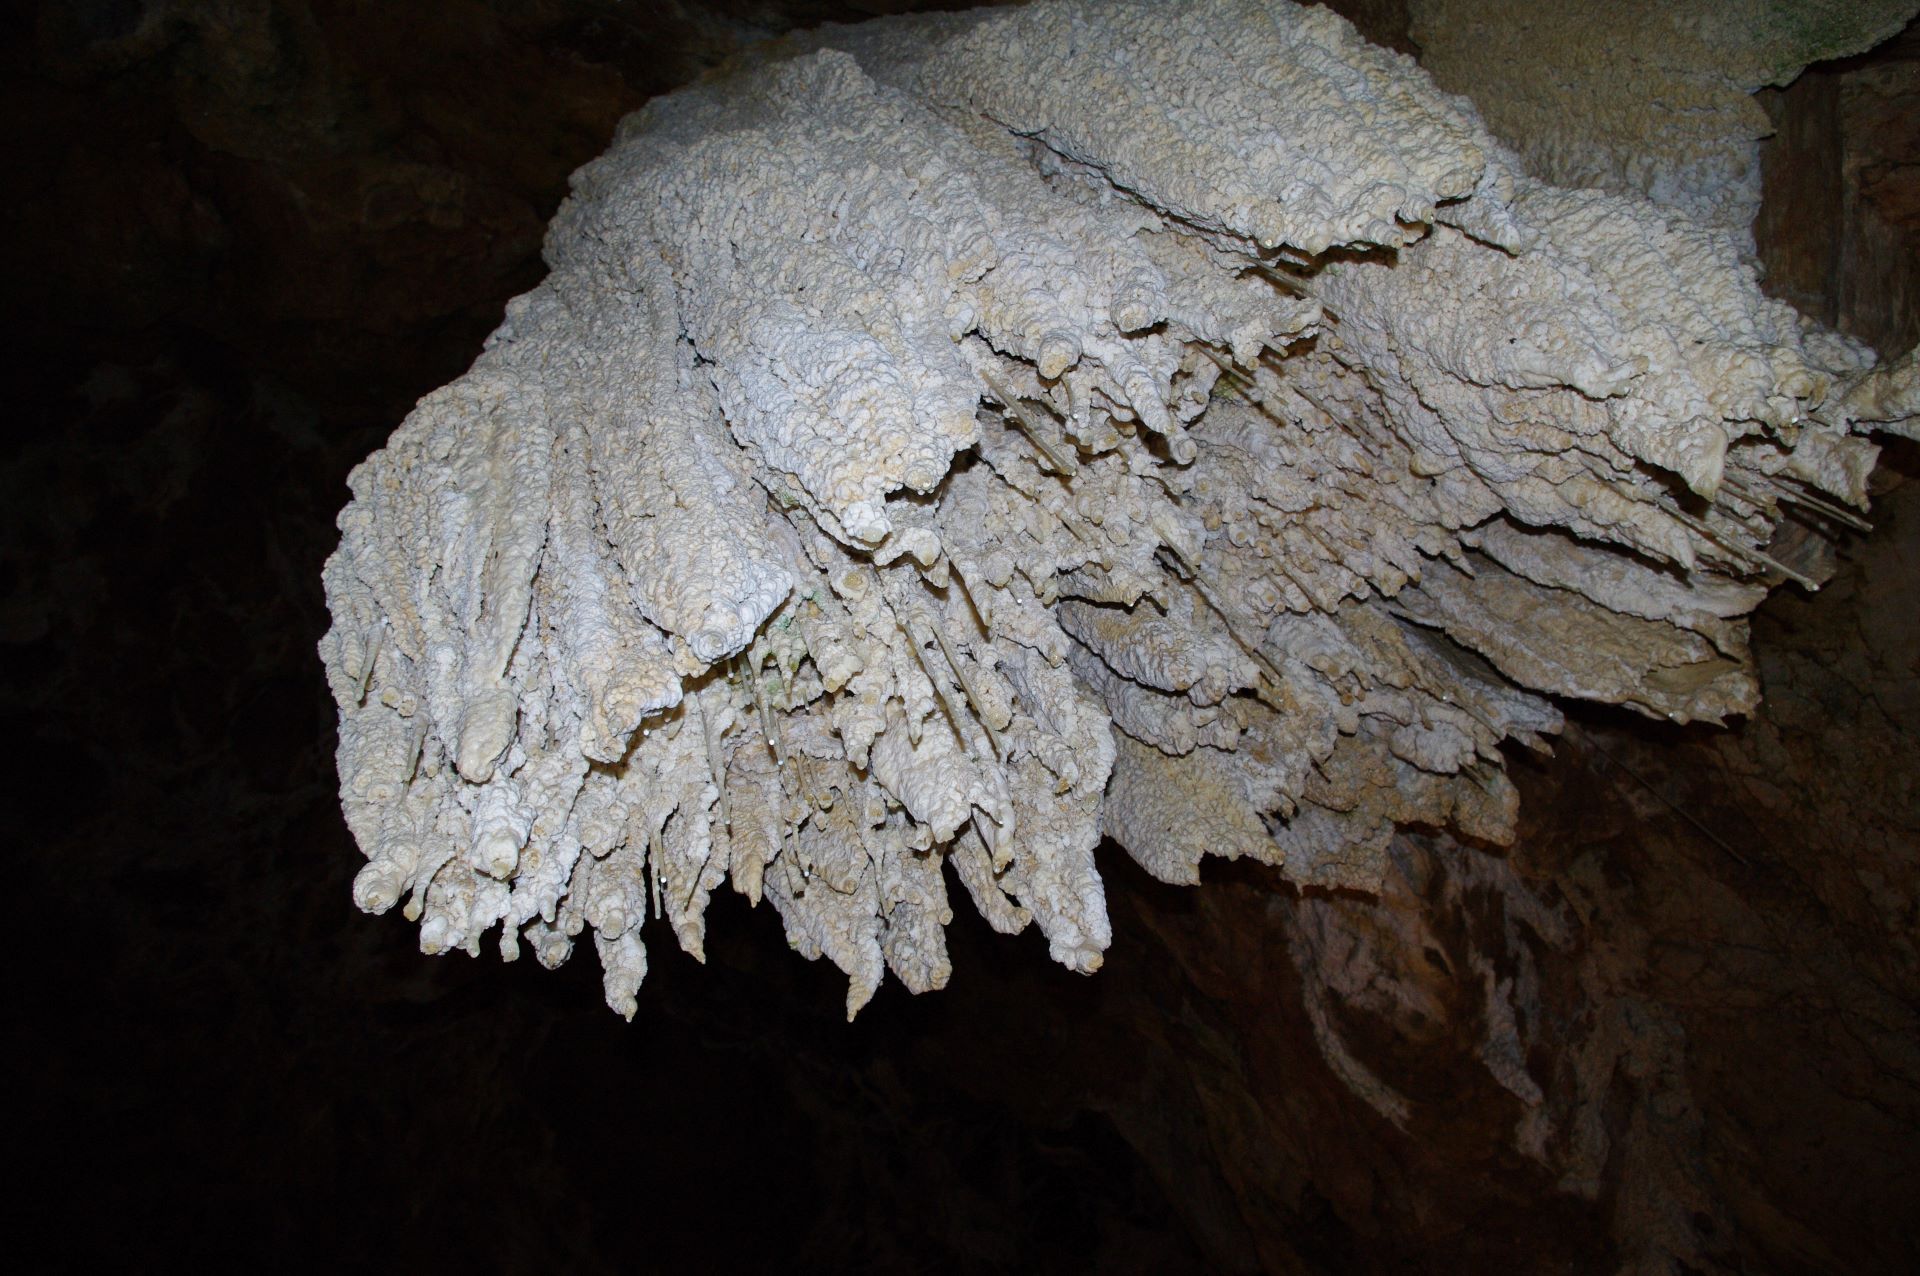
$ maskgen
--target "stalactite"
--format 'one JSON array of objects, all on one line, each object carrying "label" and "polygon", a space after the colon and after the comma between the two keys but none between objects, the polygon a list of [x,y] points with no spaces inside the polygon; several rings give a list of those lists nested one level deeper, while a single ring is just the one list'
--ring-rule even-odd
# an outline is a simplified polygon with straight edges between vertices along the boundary
[{"label": "stalactite", "polygon": [[1376,888],[1397,827],[1443,825],[1494,843],[1511,838],[1516,802],[1499,753],[1508,738],[1542,747],[1561,721],[1546,693],[1607,701],[1680,722],[1746,713],[1758,697],[1741,618],[1775,583],[1823,578],[1819,539],[1775,540],[1785,516],[1835,528],[1863,506],[1876,450],[1859,429],[1913,429],[1914,363],[1890,364],[1763,296],[1735,237],[1636,195],[1549,186],[1406,57],[1368,46],[1336,15],[1283,3],[1075,1],[816,32],[646,107],[575,183],[546,243],[550,278],[516,302],[469,374],[428,398],[358,470],[325,581],[335,624],[320,647],[340,713],[342,802],[367,859],[354,898],[375,913],[405,901],[426,950],[532,947],[550,967],[590,928],[614,1009],[633,1015],[651,917],[700,956],[707,900],[723,883],[777,908],[794,947],[847,972],[851,1017],[891,971],[916,993],[947,982],[945,864],[996,930],[1038,924],[1056,961],[1091,972],[1111,939],[1094,848],[1107,835],[1162,879],[1195,882],[1205,855],[1254,856],[1300,884]]}]

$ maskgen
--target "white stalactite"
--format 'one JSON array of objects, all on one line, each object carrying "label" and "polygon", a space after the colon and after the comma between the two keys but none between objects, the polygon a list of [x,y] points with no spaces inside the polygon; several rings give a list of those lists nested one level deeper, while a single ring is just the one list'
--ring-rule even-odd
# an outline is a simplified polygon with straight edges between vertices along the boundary
[{"label": "white stalactite", "polygon": [[780,910],[792,946],[848,973],[850,1017],[891,970],[916,993],[947,982],[945,864],[996,930],[1039,924],[1057,961],[1091,972],[1111,940],[1094,846],[1107,835],[1167,881],[1196,882],[1203,856],[1255,856],[1301,884],[1373,888],[1395,826],[1415,822],[1510,839],[1516,806],[1498,746],[1558,730],[1547,692],[1619,703],[1680,722],[1747,712],[1758,695],[1741,618],[1774,582],[1822,574],[1817,539],[1769,549],[1783,515],[1862,505],[1875,451],[1855,427],[1912,429],[1913,361],[1874,370],[1871,353],[1766,298],[1732,237],[1633,195],[1557,189],[1530,177],[1459,99],[1325,10],[1231,0],[1178,5],[1082,0],[818,32],[639,111],[605,157],[582,169],[547,241],[550,278],[514,303],[472,371],[422,404],[358,470],[325,581],[335,624],[320,646],[340,712],[342,804],[367,857],[354,898],[371,912],[405,901],[428,952],[526,940],[551,967],[591,928],[613,1008],[632,1016],[652,917],[699,957],[709,894],[725,883]]}]

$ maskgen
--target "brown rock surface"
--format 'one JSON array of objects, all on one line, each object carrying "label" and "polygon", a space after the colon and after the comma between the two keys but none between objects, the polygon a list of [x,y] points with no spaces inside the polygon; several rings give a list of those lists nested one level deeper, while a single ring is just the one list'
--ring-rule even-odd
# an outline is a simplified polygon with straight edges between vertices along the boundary
[{"label": "brown rock surface", "polygon": [[1920,114],[1913,107],[1920,90],[1920,25],[1910,25],[1903,33],[1867,54],[1811,67],[1786,88],[1756,94],[1779,130],[1762,148],[1763,203],[1754,227],[1772,291],[1809,314],[1864,339],[1886,354],[1899,353],[1920,342],[1920,259],[1913,247],[1920,232]]}]

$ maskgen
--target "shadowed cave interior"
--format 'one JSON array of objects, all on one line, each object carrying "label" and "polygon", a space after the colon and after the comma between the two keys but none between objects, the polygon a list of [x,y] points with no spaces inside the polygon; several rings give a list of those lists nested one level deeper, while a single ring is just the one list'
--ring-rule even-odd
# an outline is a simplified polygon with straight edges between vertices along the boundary
[{"label": "shadowed cave interior", "polygon": [[[716,891],[703,966],[660,942],[631,1025],[606,1012],[590,954],[559,969],[420,954],[412,927],[355,912],[348,887],[362,861],[338,808],[333,708],[313,650],[328,621],[319,581],[348,474],[421,397],[462,373],[510,299],[542,279],[541,239],[574,170],[604,151],[620,117],[765,35],[926,5],[499,0],[387,6],[306,0],[103,0],[27,7],[0,20],[16,185],[4,265],[17,313],[3,531],[6,715],[15,738],[24,955],[15,1055],[33,1186],[22,1208],[50,1269],[164,1269],[190,1259],[383,1268],[1236,1271],[1893,1272],[1920,1268],[1920,952],[1915,952],[1920,760],[1920,449],[1885,437],[1868,534],[1840,536],[1838,575],[1816,594],[1784,586],[1754,616],[1762,707],[1726,728],[1669,726],[1571,700],[1551,759],[1506,751],[1521,801],[1517,844],[1497,853],[1418,829],[1396,838],[1384,895],[1297,889],[1260,864],[1208,861],[1197,889],[1159,884],[1114,846],[1099,850],[1115,940],[1093,978],[1053,965],[1037,933],[1006,939],[955,907],[950,987],[918,998],[890,980],[851,1025],[838,970],[793,956],[772,913]],[[1920,37],[1914,29],[1756,94],[1770,121],[1756,234],[1770,292],[1891,356],[1920,338]],[[1521,986],[1531,1101],[1489,1066],[1486,981]],[[1398,1123],[1358,1096],[1320,1046],[1329,1024],[1353,1059],[1407,1101]],[[1420,53],[1405,4],[1334,5],[1376,43]]]}]

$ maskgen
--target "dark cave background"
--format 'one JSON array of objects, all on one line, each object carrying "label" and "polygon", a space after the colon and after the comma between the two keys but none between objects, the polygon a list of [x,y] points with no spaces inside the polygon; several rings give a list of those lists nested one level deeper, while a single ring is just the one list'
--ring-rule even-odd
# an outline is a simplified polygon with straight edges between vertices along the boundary
[{"label": "dark cave background", "polygon": [[[186,1261],[306,1268],[1257,1271],[1920,1271],[1920,964],[1914,899],[1920,883],[1920,455],[1888,446],[1870,538],[1842,541],[1840,576],[1816,597],[1783,589],[1755,619],[1767,706],[1731,731],[1672,729],[1578,706],[1553,761],[1515,755],[1524,834],[1490,869],[1442,838],[1409,836],[1388,899],[1301,898],[1257,866],[1211,864],[1193,892],[1154,884],[1114,847],[1101,853],[1116,937],[1104,971],[1084,980],[956,907],[951,988],[917,1000],[893,983],[848,1027],[838,971],[791,955],[771,911],[717,896],[704,968],[658,939],[633,1025],[604,1010],[590,952],[562,970],[418,954],[412,926],[355,912],[347,888],[361,860],[335,806],[334,713],[312,649],[327,624],[318,580],[349,471],[425,393],[463,372],[508,299],[539,281],[542,226],[622,115],[762,34],[923,5],[786,0],[643,3],[614,0],[77,0],[16,7],[0,18],[9,192],[0,261],[12,313],[0,520],[0,702],[12,763],[12,1143],[30,1189],[14,1195],[13,1262],[34,1270],[173,1270]],[[1891,354],[1920,337],[1920,45],[1912,28],[1888,45],[1762,94],[1775,121],[1760,239],[1773,288]],[[1335,1004],[1347,1042],[1415,1104],[1403,1131],[1351,1095],[1319,1054],[1289,934],[1309,922],[1372,937],[1378,978],[1431,1013]],[[1477,962],[1506,970],[1538,967],[1528,1062],[1560,1131],[1543,1160],[1516,1145],[1523,1105],[1481,1066]],[[1393,0],[1342,6],[1373,38],[1411,50]],[[1379,908],[1426,917],[1423,951],[1399,952]],[[1524,896],[1575,919],[1558,938],[1516,923]]]}]

